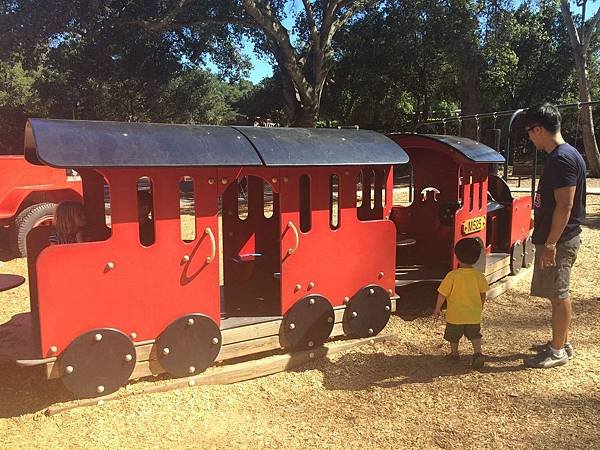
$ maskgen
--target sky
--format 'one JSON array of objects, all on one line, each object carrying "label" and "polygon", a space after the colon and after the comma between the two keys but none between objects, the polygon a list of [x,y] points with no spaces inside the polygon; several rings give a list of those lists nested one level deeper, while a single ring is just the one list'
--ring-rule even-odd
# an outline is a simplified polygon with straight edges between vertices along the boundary
[{"label": "sky", "polygon": [[[255,84],[259,83],[263,78],[272,76],[272,68],[270,63],[266,60],[258,58],[254,53],[252,44],[247,40],[243,50],[246,55],[250,57],[253,67],[249,75],[249,79]],[[589,19],[597,11],[600,6],[600,1],[596,0],[588,0],[586,16]],[[298,0],[290,0],[288,4],[292,11],[295,12],[300,8],[302,8],[302,3]],[[283,21],[283,24],[289,31],[293,24],[293,14],[290,14],[287,19]],[[580,13],[581,9],[576,6],[576,0],[570,0],[571,10],[574,13]],[[217,69],[213,66],[212,68],[210,64],[209,65],[212,71]],[[517,0],[516,3],[520,4],[521,0]]]}]

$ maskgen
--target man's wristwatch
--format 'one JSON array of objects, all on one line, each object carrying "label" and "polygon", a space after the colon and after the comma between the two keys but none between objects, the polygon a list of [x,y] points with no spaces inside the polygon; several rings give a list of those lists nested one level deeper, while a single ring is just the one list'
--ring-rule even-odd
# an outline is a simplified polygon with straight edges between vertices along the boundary
[{"label": "man's wristwatch", "polygon": [[554,250],[556,247],[556,243],[554,243],[546,242],[544,245],[545,248],[549,250]]}]

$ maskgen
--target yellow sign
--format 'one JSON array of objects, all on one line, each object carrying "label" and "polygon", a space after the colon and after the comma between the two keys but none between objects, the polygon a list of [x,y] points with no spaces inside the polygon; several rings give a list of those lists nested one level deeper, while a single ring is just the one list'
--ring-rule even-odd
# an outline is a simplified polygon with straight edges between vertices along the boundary
[{"label": "yellow sign", "polygon": [[465,221],[462,225],[462,234],[465,235],[477,232],[485,228],[486,224],[486,216],[480,216]]}]

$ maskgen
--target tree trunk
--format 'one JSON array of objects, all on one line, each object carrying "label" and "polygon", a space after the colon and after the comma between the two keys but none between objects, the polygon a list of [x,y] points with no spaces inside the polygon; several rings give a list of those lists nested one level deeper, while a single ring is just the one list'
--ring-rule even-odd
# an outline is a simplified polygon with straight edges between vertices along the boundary
[{"label": "tree trunk", "polygon": [[[580,111],[581,117],[581,123],[584,147],[585,152],[589,169],[592,177],[600,177],[600,155],[595,136],[593,118],[591,106],[583,106]],[[578,79],[579,91],[579,102],[589,102],[591,99],[587,76],[587,57],[580,51],[575,53],[575,59]]]},{"label": "tree trunk", "polygon": [[[461,115],[476,115],[480,110],[479,65],[473,60],[477,58],[469,58],[462,64],[461,71]],[[476,140],[478,139],[477,124],[474,119],[463,120],[461,136]]]}]

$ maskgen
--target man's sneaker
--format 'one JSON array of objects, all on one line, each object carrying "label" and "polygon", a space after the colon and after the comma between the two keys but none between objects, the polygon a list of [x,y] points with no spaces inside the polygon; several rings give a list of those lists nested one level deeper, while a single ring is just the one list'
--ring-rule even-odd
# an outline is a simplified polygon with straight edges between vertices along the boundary
[{"label": "man's sneaker", "polygon": [[[551,342],[549,341],[543,344],[532,344],[531,349],[538,353],[540,353],[550,349],[550,346]],[[569,360],[573,359],[574,352],[572,344],[568,341],[563,347],[568,356]]]},{"label": "man's sneaker", "polygon": [[524,359],[524,366],[532,368],[550,368],[567,364],[569,360],[567,353],[564,350],[560,356],[555,355],[552,351],[548,349],[531,358]]},{"label": "man's sneaker", "polygon": [[485,360],[485,358],[483,354],[479,353],[475,353],[472,358],[472,360],[471,365],[473,369],[479,369],[483,368]]}]

